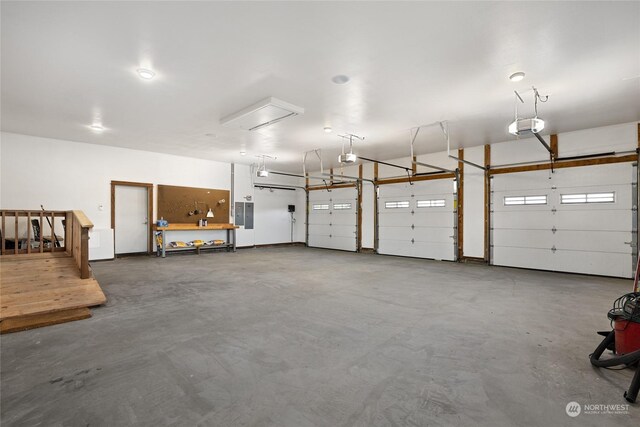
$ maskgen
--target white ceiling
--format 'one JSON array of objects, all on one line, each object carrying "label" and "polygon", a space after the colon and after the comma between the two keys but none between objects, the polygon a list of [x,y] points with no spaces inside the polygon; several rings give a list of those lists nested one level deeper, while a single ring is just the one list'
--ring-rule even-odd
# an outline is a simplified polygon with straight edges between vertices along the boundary
[{"label": "white ceiling", "polygon": [[[409,156],[409,128],[449,119],[454,145],[466,147],[511,139],[505,129],[513,117],[514,89],[524,92],[533,84],[551,99],[538,107],[547,124],[546,134],[640,120],[640,2],[400,2],[196,2],[1,2],[2,65],[2,131],[244,163],[254,162],[257,154],[271,154],[279,158],[268,166],[276,169],[300,171],[302,152],[321,147],[328,167],[334,162],[341,143],[337,133],[352,132],[367,138],[355,146],[355,152],[381,160]],[[255,132],[222,128],[219,119],[271,95],[305,108],[305,114]],[[446,148],[436,127],[420,135],[419,152],[436,152]],[[153,68],[158,76],[151,82],[140,80],[134,71],[141,66]],[[108,131],[97,135],[86,127],[99,115]],[[521,69],[527,73],[524,81],[512,84],[506,76]],[[335,85],[330,79],[340,73],[352,77],[347,85]],[[527,92],[521,112],[531,112],[531,92]],[[323,133],[323,126],[332,126],[333,134]],[[240,149],[247,149],[247,157],[239,156]]]}]

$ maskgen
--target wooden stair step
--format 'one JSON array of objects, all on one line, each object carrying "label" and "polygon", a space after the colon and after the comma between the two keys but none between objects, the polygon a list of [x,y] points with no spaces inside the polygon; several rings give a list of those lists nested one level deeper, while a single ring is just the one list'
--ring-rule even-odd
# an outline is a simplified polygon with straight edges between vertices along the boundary
[{"label": "wooden stair step", "polygon": [[57,324],[89,318],[92,316],[90,309],[86,307],[56,311],[51,313],[27,315],[5,319],[0,322],[0,334],[16,332]]}]

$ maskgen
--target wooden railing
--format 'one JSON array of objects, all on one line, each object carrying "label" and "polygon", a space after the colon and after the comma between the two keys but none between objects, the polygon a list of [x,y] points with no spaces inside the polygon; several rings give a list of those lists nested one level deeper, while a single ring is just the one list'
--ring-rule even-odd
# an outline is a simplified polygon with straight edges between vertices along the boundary
[{"label": "wooden railing", "polygon": [[80,271],[81,278],[87,278],[91,276],[88,260],[88,249],[89,231],[94,226],[81,211],[48,211],[26,210],[0,210],[1,219],[0,228],[0,255],[26,255],[59,252],[65,252],[74,258]]},{"label": "wooden railing", "polygon": [[66,222],[68,232],[72,234],[68,238],[72,242],[70,254],[73,256],[80,271],[81,278],[89,278],[91,275],[88,262],[89,252],[88,244],[89,240],[89,232],[93,227],[93,225],[83,212],[75,210],[67,212]]}]

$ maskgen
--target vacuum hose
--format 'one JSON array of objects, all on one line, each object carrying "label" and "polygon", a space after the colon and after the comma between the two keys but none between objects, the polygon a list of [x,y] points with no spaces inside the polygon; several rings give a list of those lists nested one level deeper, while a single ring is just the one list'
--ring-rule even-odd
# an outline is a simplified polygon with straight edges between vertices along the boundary
[{"label": "vacuum hose", "polygon": [[[590,356],[590,361],[592,365],[602,368],[606,368],[621,365],[629,366],[640,361],[640,350],[633,351],[633,352],[603,360],[599,359],[603,352],[615,342],[615,334],[612,330],[604,339]],[[628,391],[624,393],[625,399],[631,403],[635,403],[640,389],[640,367],[638,367],[635,374]]]}]

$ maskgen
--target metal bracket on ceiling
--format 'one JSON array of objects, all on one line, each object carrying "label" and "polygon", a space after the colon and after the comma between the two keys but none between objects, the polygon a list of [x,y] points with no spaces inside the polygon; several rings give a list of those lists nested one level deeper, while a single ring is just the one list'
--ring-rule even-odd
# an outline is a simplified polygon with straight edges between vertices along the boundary
[{"label": "metal bracket on ceiling", "polygon": [[423,127],[432,126],[437,123],[434,123],[430,125],[425,125],[419,126],[415,129],[415,133],[413,133],[413,129],[410,129],[411,137],[411,145],[410,143],[411,151],[411,156],[412,164],[429,168],[434,169],[440,172],[444,172],[453,173],[453,170],[437,166],[420,162],[414,160],[414,149],[415,141],[421,128]]},{"label": "metal bracket on ceiling", "polygon": [[316,149],[305,152],[303,155],[303,176],[307,178],[306,163],[307,157],[309,153],[314,153],[319,160],[320,164],[320,175],[324,174],[323,164],[321,154],[321,150],[319,149]]},{"label": "metal bracket on ceiling", "polygon": [[445,137],[447,144],[447,153],[448,157],[477,168],[486,171],[486,167],[482,166],[470,161],[459,158],[450,154],[450,140],[448,122],[446,121],[444,122],[439,122],[442,131]]}]

